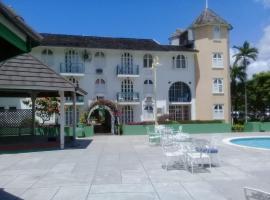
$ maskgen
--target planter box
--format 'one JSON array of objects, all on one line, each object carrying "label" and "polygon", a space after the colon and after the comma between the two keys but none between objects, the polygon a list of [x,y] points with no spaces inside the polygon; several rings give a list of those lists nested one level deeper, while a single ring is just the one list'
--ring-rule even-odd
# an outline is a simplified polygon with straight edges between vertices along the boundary
[{"label": "planter box", "polygon": [[[231,124],[225,123],[211,123],[209,124],[167,124],[166,126],[174,129],[177,130],[180,125],[183,127],[183,132],[190,133],[190,134],[205,133],[230,133],[231,131]],[[145,135],[147,134],[146,127],[149,127],[151,131],[154,127],[153,125],[123,125],[123,135]]]}]

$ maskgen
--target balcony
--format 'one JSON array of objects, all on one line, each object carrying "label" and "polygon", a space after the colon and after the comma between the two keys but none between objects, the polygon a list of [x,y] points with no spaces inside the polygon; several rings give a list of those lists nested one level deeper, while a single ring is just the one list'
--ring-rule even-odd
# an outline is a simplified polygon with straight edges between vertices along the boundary
[{"label": "balcony", "polygon": [[130,105],[139,104],[140,102],[139,94],[138,92],[134,92],[126,93],[120,92],[118,93],[117,94],[117,101],[119,104]]},{"label": "balcony", "polygon": [[137,66],[119,66],[118,64],[117,69],[117,75],[118,77],[122,77],[126,78],[127,77],[139,77],[139,68],[138,64]]},{"label": "balcony", "polygon": [[[76,105],[84,105],[84,96],[76,96]],[[73,98],[71,97],[66,97],[65,100],[65,105],[72,105],[73,103]]]},{"label": "balcony", "polygon": [[85,71],[85,67],[83,63],[61,63],[60,66],[60,74],[64,76],[84,76]]}]

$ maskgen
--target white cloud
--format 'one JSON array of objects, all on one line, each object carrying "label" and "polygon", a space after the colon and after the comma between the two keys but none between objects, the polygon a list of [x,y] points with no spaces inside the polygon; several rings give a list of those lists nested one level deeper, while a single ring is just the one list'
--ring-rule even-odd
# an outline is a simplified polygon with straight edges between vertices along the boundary
[{"label": "white cloud", "polygon": [[256,2],[259,2],[263,4],[265,8],[270,8],[270,0],[256,0]]},{"label": "white cloud", "polygon": [[[252,64],[248,66],[248,68],[247,72],[250,78],[253,74],[258,73],[264,71],[270,71],[270,25],[264,29],[264,34],[262,38],[260,40],[258,44],[258,47],[259,53],[257,61],[253,62]],[[269,2],[270,4],[270,0],[266,0]]]}]

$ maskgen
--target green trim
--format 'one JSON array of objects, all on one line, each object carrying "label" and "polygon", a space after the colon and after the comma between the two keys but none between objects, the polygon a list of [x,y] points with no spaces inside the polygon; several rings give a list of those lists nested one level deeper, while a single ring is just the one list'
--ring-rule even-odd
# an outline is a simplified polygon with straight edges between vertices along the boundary
[{"label": "green trim", "polygon": [[[191,134],[210,133],[230,133],[231,131],[231,124],[223,123],[213,123],[209,124],[168,124],[164,126],[170,127],[176,130],[178,130],[178,127],[181,125],[183,128],[183,132],[185,132]],[[145,135],[147,134],[146,127],[148,127],[153,130],[154,125],[123,125],[123,135]]]},{"label": "green trim", "polygon": [[245,124],[244,132],[263,132],[270,131],[270,122],[249,122]]},{"label": "green trim", "polygon": [[28,43],[24,41],[9,29],[4,25],[0,23],[0,37],[4,38],[4,39],[17,48],[26,53],[26,52],[30,52],[31,48],[26,44]]}]

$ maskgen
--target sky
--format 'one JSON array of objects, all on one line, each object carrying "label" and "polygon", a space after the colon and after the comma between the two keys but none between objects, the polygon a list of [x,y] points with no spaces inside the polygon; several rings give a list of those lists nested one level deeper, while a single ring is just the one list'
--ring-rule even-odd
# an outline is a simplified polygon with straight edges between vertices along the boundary
[{"label": "sky", "polygon": [[[32,28],[38,32],[101,36],[120,37],[150,38],[158,41],[163,44],[167,44],[169,36],[178,28],[187,28],[199,15],[205,7],[205,0],[75,0],[8,0],[1,0],[7,5],[12,7]],[[260,71],[270,70],[270,0],[209,0],[209,7],[233,25],[234,29],[231,32],[230,47],[242,45],[245,40],[249,41],[252,45],[258,48],[260,53],[257,61],[250,66],[248,72],[251,75]],[[233,48],[230,52],[234,53]]]}]

